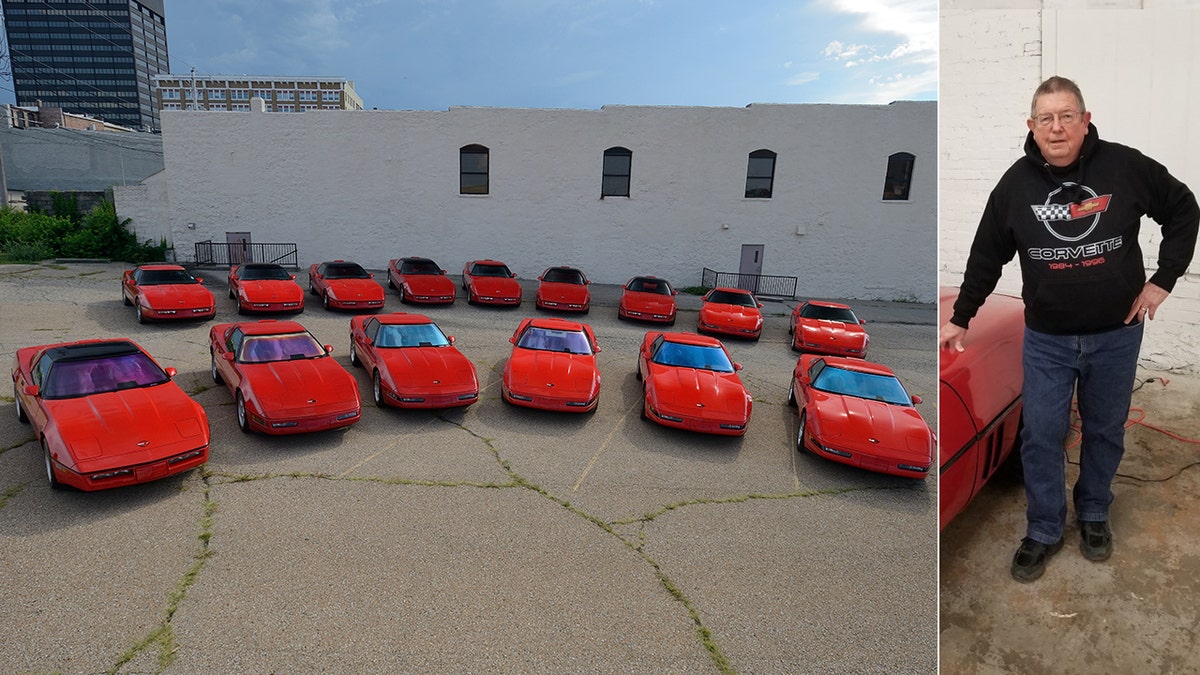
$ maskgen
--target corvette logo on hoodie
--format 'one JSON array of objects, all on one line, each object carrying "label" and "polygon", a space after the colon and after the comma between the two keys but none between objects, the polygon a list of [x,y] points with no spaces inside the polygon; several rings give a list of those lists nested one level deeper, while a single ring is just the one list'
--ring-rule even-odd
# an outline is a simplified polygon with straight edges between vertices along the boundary
[{"label": "corvette logo on hoodie", "polygon": [[[1049,193],[1044,204],[1031,205],[1035,216],[1053,236],[1062,241],[1074,242],[1086,238],[1098,225],[1101,214],[1107,210],[1112,195],[1098,195],[1090,188],[1072,183],[1065,183],[1063,186]],[[1090,195],[1087,199],[1074,203],[1054,203],[1053,201],[1064,189],[1073,187]],[[1087,218],[1092,219],[1086,230],[1079,234],[1067,234],[1058,230],[1066,230],[1071,228],[1056,228],[1055,223],[1072,223]]]}]

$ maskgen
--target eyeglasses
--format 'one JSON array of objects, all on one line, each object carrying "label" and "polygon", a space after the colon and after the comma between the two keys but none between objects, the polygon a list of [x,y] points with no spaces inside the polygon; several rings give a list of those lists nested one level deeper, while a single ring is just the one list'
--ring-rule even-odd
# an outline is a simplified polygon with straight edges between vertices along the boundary
[{"label": "eyeglasses", "polygon": [[1068,126],[1073,124],[1082,119],[1083,113],[1079,111],[1068,111],[1059,114],[1047,113],[1039,114],[1033,118],[1037,126],[1042,127],[1047,127],[1052,125],[1056,118],[1062,126]]}]

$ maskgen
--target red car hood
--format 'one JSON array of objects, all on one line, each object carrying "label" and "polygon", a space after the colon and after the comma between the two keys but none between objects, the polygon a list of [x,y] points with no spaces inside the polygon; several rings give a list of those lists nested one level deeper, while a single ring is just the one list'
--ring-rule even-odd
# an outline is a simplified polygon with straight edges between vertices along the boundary
[{"label": "red car hood", "polygon": [[709,303],[704,305],[701,310],[701,320],[711,324],[719,324],[728,323],[735,326],[753,329],[758,326],[761,319],[761,313],[757,308],[753,308],[741,306]]},{"label": "red car hood", "polygon": [[544,301],[551,301],[571,303],[583,303],[589,299],[589,288],[585,285],[555,282],[542,282],[539,286],[539,294]]},{"label": "red car hood", "polygon": [[454,347],[411,347],[409,348],[379,349],[377,353],[392,381],[396,387],[435,387],[456,388],[478,386],[474,368],[470,361]]},{"label": "red car hood", "polygon": [[97,394],[80,398],[44,401],[47,412],[62,439],[66,444],[78,472],[86,473],[158,460],[209,444],[209,425],[204,411],[175,384],[170,382],[162,385]]},{"label": "red car hood", "polygon": [[457,291],[454,282],[448,275],[429,275],[401,275],[404,283],[408,285],[411,293],[421,295],[453,295]]},{"label": "red car hood", "polygon": [[813,391],[813,401],[818,417],[819,436],[823,439],[875,454],[897,457],[917,457],[925,461],[930,461],[931,431],[915,408],[848,396],[834,395]]},{"label": "red car hood", "polygon": [[844,347],[861,348],[865,341],[866,335],[865,329],[860,325],[818,319],[802,318],[800,324],[803,341],[818,344],[833,344]]},{"label": "red car hood", "polygon": [[211,306],[215,303],[213,294],[206,288],[199,284],[180,284],[176,285],[163,285],[141,286],[137,289],[140,296],[145,299],[145,305],[152,309],[170,309],[178,307],[190,308]]},{"label": "red car hood", "polygon": [[477,294],[488,295],[514,295],[520,292],[520,287],[519,282],[515,279],[507,277],[484,277],[476,276],[472,278],[472,284]]},{"label": "red car hood", "polygon": [[250,389],[250,395],[264,411],[287,413],[298,411],[307,411],[318,413],[325,409],[344,409],[359,403],[357,384],[352,376],[331,357],[321,357],[257,364],[238,364]]},{"label": "red car hood", "polygon": [[328,281],[328,285],[337,299],[344,300],[364,299],[369,300],[379,300],[384,298],[383,288],[372,279],[337,279]]},{"label": "red car hood", "polygon": [[624,294],[625,306],[638,311],[665,314],[669,313],[676,303],[673,296],[665,296],[660,294],[643,292],[629,291]]},{"label": "red car hood", "polygon": [[590,397],[595,393],[598,380],[598,374],[593,355],[572,354],[540,350],[514,349],[505,369],[505,378],[509,387],[522,390],[535,389],[540,390],[547,389],[547,384],[553,383],[553,390],[557,396],[579,395]]},{"label": "red car hood", "polygon": [[651,363],[651,373],[657,405],[670,406],[696,414],[702,410],[712,414],[723,414],[744,415],[746,411],[746,390],[735,373],[722,373],[708,370],[662,366]]},{"label": "red car hood", "polygon": [[280,302],[297,302],[303,299],[303,289],[293,281],[275,280],[251,280],[241,282],[242,292],[249,300],[263,302],[271,301]]}]

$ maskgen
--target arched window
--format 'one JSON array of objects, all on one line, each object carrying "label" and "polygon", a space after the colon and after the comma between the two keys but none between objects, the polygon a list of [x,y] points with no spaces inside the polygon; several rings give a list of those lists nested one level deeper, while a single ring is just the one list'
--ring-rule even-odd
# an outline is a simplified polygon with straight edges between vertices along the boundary
[{"label": "arched window", "polygon": [[761,149],[749,153],[745,194],[745,198],[771,198],[773,190],[773,182],[776,153],[766,149]]},{"label": "arched window", "polygon": [[889,155],[882,200],[896,200],[905,201],[909,199],[909,195],[915,158],[913,154],[905,152],[899,152]]},{"label": "arched window", "polygon": [[632,152],[628,148],[614,147],[604,151],[602,181],[602,197],[613,196],[630,197],[630,184]]},{"label": "arched window", "polygon": [[460,194],[489,194],[489,149],[483,145],[472,144],[460,148]]}]

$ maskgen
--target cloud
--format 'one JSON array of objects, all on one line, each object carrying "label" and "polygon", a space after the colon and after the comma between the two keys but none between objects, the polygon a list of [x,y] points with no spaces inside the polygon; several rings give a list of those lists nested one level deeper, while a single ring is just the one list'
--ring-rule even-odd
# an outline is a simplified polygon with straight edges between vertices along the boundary
[{"label": "cloud", "polygon": [[800,86],[819,79],[820,75],[819,73],[810,71],[808,72],[799,73],[788,78],[783,82],[788,86]]}]

